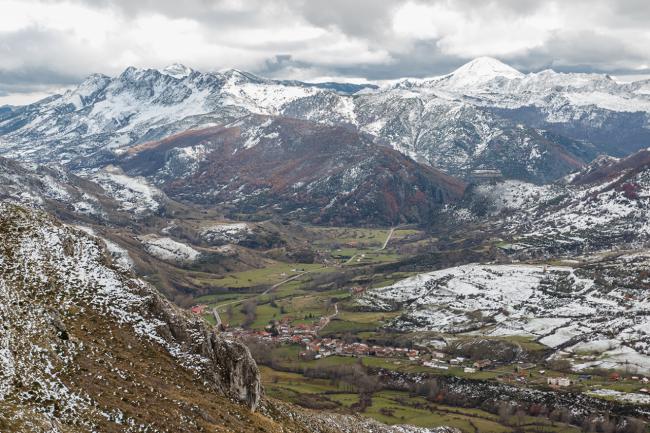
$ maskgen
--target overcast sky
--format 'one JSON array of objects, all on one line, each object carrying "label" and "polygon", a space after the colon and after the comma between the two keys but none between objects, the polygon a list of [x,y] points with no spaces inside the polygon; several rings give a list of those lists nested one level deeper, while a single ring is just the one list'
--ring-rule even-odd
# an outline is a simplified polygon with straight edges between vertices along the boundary
[{"label": "overcast sky", "polygon": [[553,1],[521,0],[437,0],[415,1],[393,0],[189,0],[0,0],[0,103],[25,103],[43,95],[74,84],[90,73],[118,74],[127,66],[160,67],[179,62],[203,71],[236,67],[269,77],[321,80],[325,79],[372,80],[411,76],[421,77],[442,74],[477,56],[494,56],[523,71],[535,71],[547,68],[563,71],[592,71],[616,74],[646,74],[650,72],[650,0],[575,0]]}]

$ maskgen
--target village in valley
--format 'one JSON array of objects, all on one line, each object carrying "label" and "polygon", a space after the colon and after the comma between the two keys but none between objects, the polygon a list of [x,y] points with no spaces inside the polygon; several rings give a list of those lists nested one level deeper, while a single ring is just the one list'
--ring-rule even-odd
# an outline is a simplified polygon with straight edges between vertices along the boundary
[{"label": "village in valley", "polygon": [[[221,335],[227,339],[250,342],[254,341],[276,347],[286,346],[299,347],[296,360],[305,361],[315,361],[331,357],[353,357],[361,359],[382,359],[396,367],[422,367],[423,371],[433,374],[448,374],[461,375],[470,378],[480,373],[486,373],[479,378],[522,386],[539,386],[554,389],[571,388],[577,385],[587,385],[593,389],[607,388],[607,384],[629,383],[636,383],[643,387],[636,392],[650,396],[650,378],[640,375],[631,374],[625,375],[613,370],[596,382],[592,374],[566,374],[566,372],[550,371],[535,363],[519,361],[507,362],[488,359],[472,359],[468,357],[456,356],[426,347],[398,347],[364,343],[347,338],[322,337],[320,333],[338,313],[338,308],[335,304],[335,313],[309,323],[294,324],[292,318],[288,316],[278,320],[273,320],[263,329],[245,329],[241,327],[230,327],[226,324],[219,323]],[[195,314],[205,314],[207,305],[195,305],[190,310]],[[362,293],[363,289],[356,286],[349,290],[355,294]]]}]

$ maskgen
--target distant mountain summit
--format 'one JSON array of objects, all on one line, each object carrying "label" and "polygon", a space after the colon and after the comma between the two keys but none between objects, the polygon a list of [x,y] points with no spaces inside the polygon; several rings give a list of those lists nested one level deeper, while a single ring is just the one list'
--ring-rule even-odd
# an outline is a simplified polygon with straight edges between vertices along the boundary
[{"label": "distant mountain summit", "polygon": [[524,77],[524,74],[520,72],[508,65],[496,59],[489,57],[479,57],[463,65],[443,78],[448,86],[458,89],[471,88],[498,78],[510,79],[518,79]]},{"label": "distant mountain summit", "polygon": [[163,74],[168,75],[178,79],[181,79],[189,75],[193,72],[193,69],[186,66],[178,63],[173,64],[168,66],[159,71]]}]

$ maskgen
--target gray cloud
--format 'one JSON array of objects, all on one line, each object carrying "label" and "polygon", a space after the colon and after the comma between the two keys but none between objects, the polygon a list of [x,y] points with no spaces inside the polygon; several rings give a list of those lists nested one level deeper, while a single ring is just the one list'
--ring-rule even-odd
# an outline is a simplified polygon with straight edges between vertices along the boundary
[{"label": "gray cloud", "polygon": [[[72,0],[73,8],[105,18],[106,24],[100,20],[96,34],[87,28],[80,30],[75,17],[70,17],[67,28],[63,18],[37,17],[21,26],[11,23],[4,29],[0,18],[0,93],[32,92],[55,86],[68,86],[94,71],[115,74],[128,65],[158,67],[178,61],[203,70],[236,67],[269,76],[310,79],[318,76],[363,77],[371,80],[444,74],[477,55],[493,55],[527,72],[551,67],[561,71],[591,71],[619,73],[638,73],[650,69],[650,34],[646,31],[650,13],[646,0],[573,0],[569,2],[537,0],[331,0],[324,2],[309,0],[184,0]],[[394,27],[394,19],[404,7],[421,8],[406,22],[407,34]],[[59,0],[23,0],[34,7],[69,8],[70,3]],[[6,0],[0,8],[17,7],[18,0]]]},{"label": "gray cloud", "polygon": [[[418,41],[405,53],[393,53],[393,62],[368,65],[339,66],[319,67],[318,74],[326,76],[361,77],[373,80],[393,79],[403,77],[417,77],[444,74],[463,64],[466,60],[444,55],[439,49],[435,40],[429,41]],[[289,70],[314,68],[312,64],[294,59],[291,55],[283,54],[267,60],[264,66],[255,72],[263,75],[273,77],[282,78],[285,71]]]}]

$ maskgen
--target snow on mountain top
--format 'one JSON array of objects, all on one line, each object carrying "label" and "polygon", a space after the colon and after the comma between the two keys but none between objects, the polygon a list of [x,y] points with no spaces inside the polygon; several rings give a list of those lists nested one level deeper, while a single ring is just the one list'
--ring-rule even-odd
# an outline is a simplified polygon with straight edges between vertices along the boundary
[{"label": "snow on mountain top", "polygon": [[231,84],[235,84],[252,83],[261,84],[273,81],[254,75],[251,73],[237,69],[231,68],[233,69],[228,69],[219,71],[219,74],[226,78],[227,82]]},{"label": "snow on mountain top", "polygon": [[463,65],[448,75],[441,77],[440,83],[452,89],[470,89],[478,87],[499,78],[511,80],[525,77],[525,75],[508,65],[496,59],[488,57],[480,57]]},{"label": "snow on mountain top", "polygon": [[497,77],[516,78],[520,78],[524,76],[524,74],[512,67],[494,58],[488,57],[479,57],[463,65],[450,74],[451,76],[456,77],[470,78],[474,76],[487,77],[492,78]]},{"label": "snow on mountain top", "polygon": [[161,73],[178,79],[184,78],[189,75],[194,71],[190,68],[182,64],[178,63],[173,64],[168,66],[158,71]]},{"label": "snow on mountain top", "polygon": [[[427,97],[442,100],[470,96],[474,104],[491,105],[511,109],[527,106],[549,107],[554,110],[567,104],[576,107],[596,107],[619,112],[650,112],[650,84],[643,82],[625,84],[618,82],[608,75],[592,73],[562,73],[549,69],[525,74],[498,60],[488,57],[480,57],[465,64],[449,74],[437,77],[404,79],[385,83],[382,90],[401,97]],[[554,118],[555,122],[569,120],[561,115]],[[410,94],[398,93],[405,91]]]}]

